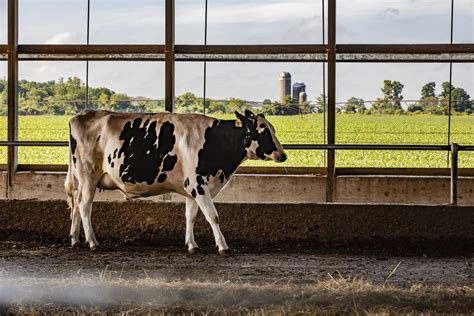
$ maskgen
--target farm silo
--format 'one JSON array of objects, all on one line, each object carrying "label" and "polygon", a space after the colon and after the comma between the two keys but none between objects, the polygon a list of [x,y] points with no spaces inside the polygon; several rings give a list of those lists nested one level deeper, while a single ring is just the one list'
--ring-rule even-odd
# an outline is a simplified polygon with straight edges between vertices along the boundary
[{"label": "farm silo", "polygon": [[282,72],[280,75],[280,102],[284,104],[286,96],[290,96],[291,98],[291,74],[288,72]]},{"label": "farm silo", "polygon": [[293,84],[293,101],[295,102],[299,102],[299,97],[301,92],[305,92],[305,88],[306,88],[305,84],[302,82],[297,82]]}]

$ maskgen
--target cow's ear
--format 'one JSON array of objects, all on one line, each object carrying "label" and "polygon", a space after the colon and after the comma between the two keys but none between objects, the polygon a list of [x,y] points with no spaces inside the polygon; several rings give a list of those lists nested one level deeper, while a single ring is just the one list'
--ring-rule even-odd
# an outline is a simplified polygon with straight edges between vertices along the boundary
[{"label": "cow's ear", "polygon": [[245,116],[244,116],[237,111],[235,111],[235,114],[238,119],[242,121],[245,121]]},{"label": "cow's ear", "polygon": [[245,116],[249,118],[255,118],[255,114],[251,111],[247,109],[245,111]]},{"label": "cow's ear", "polygon": [[264,114],[262,113],[257,114],[258,117],[265,118]]}]

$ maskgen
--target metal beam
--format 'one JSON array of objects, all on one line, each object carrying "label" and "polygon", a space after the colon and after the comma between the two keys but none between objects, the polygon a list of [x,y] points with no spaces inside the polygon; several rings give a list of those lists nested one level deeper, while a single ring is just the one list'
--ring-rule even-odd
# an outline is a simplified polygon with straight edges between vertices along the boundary
[{"label": "metal beam", "polygon": [[[336,0],[328,0],[328,48],[327,52],[328,56],[328,94],[327,127],[327,141],[328,145],[334,145],[336,140],[336,122],[335,118],[336,108]],[[327,176],[326,199],[328,203],[333,201],[335,179],[335,153],[334,149],[329,149],[327,152]]]},{"label": "metal beam", "polygon": [[81,55],[83,54],[88,55],[113,54],[161,54],[165,53],[165,45],[92,45],[31,45],[25,44],[27,45],[18,45],[18,50],[19,54],[52,54]]},{"label": "metal beam", "polygon": [[[7,88],[8,129],[7,141],[16,141],[18,137],[18,67],[18,0],[8,0],[8,44],[7,48],[8,58],[8,79]],[[18,148],[13,146],[8,146],[8,174],[8,186],[12,186],[12,179],[18,164]]]},{"label": "metal beam", "polygon": [[175,45],[175,52],[178,54],[318,54],[325,54],[327,49],[327,45],[319,45],[313,44],[315,45]]},{"label": "metal beam", "polygon": [[338,44],[336,47],[338,53],[361,54],[437,54],[470,54],[474,53],[474,44]]},{"label": "metal beam", "polygon": [[175,0],[166,0],[166,6],[165,10],[166,12],[165,23],[166,27],[165,50],[165,111],[173,112],[174,108],[175,88],[175,21]]}]

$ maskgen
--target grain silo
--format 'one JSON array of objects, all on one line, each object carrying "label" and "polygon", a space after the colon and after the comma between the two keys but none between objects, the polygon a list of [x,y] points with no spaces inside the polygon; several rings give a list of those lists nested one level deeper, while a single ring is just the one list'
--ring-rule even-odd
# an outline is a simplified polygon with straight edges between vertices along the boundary
[{"label": "grain silo", "polygon": [[292,97],[291,96],[291,74],[288,72],[282,72],[280,75],[280,102],[283,103],[285,102],[285,98],[288,96]]},{"label": "grain silo", "polygon": [[299,102],[299,97],[301,92],[305,92],[305,88],[306,88],[305,84],[302,82],[297,82],[293,84],[293,95],[292,93],[293,98],[293,102]]}]

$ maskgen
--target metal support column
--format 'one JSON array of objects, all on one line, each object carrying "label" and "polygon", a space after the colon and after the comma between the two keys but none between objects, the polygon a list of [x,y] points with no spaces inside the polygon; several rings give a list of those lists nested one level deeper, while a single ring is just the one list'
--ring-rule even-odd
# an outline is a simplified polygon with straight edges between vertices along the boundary
[{"label": "metal support column", "polygon": [[[18,0],[8,0],[8,44],[7,48],[8,56],[8,81],[7,85],[8,89],[7,95],[8,101],[8,141],[14,141],[18,140],[18,71]],[[13,146],[8,146],[8,170],[7,174],[8,178],[8,185],[11,186],[14,173],[17,169],[18,163],[17,147]]]},{"label": "metal support column", "polygon": [[451,143],[451,184],[450,203],[451,205],[455,205],[457,204],[458,196],[458,154],[459,146],[457,143],[453,143],[452,145]]},{"label": "metal support column", "polygon": [[[327,123],[328,133],[327,135],[328,145],[334,145],[335,141],[336,119],[335,121],[336,105],[336,29],[336,0],[328,0],[328,52],[327,50],[328,58],[328,100]],[[327,175],[326,198],[327,203],[333,201],[335,177],[335,153],[334,149],[329,149],[327,152]]]},{"label": "metal support column", "polygon": [[165,111],[173,112],[174,108],[175,88],[175,55],[174,51],[175,47],[175,0],[166,0],[166,19],[165,23],[166,25],[165,30],[166,34],[165,39]]}]

